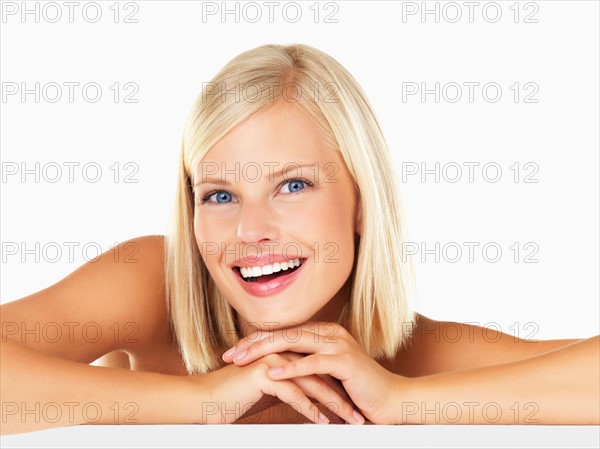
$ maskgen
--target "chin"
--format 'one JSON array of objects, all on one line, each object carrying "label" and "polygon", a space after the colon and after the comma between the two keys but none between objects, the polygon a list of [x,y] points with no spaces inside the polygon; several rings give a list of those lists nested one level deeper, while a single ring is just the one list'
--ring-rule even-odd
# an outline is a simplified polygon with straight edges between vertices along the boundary
[{"label": "chin", "polygon": [[314,315],[314,313],[307,312],[307,313],[298,314],[280,313],[262,313],[254,315],[247,315],[245,318],[250,332],[260,329],[262,331],[273,331],[285,328],[297,326],[309,321],[310,317]]}]

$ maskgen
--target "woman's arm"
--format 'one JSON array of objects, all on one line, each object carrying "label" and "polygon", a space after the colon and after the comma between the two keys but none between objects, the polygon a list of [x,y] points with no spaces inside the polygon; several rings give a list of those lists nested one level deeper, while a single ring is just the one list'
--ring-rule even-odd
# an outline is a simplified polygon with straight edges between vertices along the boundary
[{"label": "woman's arm", "polygon": [[88,365],[39,353],[11,339],[3,337],[1,347],[1,385],[2,409],[1,434],[21,433],[49,428],[85,424],[117,424],[192,423],[199,415],[199,392],[195,392],[187,376],[177,376]]},{"label": "woman's arm", "polygon": [[408,378],[397,375],[393,390],[395,398],[391,403],[394,410],[390,411],[398,424],[551,424],[600,425],[600,336],[595,336],[543,354],[509,363],[472,369],[454,371],[421,377]]},{"label": "woman's arm", "polygon": [[392,364],[384,363],[388,370],[406,377],[418,377],[458,370],[471,369],[512,362],[549,352],[582,340],[577,339],[536,340],[537,323],[528,323],[521,325],[515,322],[513,327],[504,329],[507,333],[499,330],[499,325],[495,323],[488,323],[482,326],[466,323],[447,321],[438,321],[417,313],[416,325],[407,345],[400,350]]},{"label": "woman's arm", "polygon": [[194,394],[194,388],[183,387],[186,376],[182,377],[87,365],[103,355],[117,350],[134,354],[165,345],[161,343],[167,340],[167,332],[162,265],[162,239],[156,235],[126,241],[104,254],[97,260],[87,262],[64,279],[43,290],[21,299],[0,306],[1,329],[0,392],[2,416],[1,433],[23,432],[61,426],[90,423],[109,424],[127,423],[190,422],[198,408],[188,402]]}]

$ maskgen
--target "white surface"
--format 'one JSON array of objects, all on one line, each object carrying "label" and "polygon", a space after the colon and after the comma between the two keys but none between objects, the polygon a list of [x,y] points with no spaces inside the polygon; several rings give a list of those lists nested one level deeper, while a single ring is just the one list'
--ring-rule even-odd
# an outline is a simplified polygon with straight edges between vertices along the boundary
[{"label": "white surface", "polygon": [[503,448],[507,447],[536,448],[598,448],[600,443],[599,427],[545,426],[379,426],[299,425],[230,425],[180,426],[166,425],[162,426],[83,426],[36,432],[32,434],[2,437],[2,448],[30,448],[34,447],[63,448],[96,448],[121,447],[144,448],[169,448],[244,447],[248,448],[313,447],[344,448],[363,447],[399,448]]}]

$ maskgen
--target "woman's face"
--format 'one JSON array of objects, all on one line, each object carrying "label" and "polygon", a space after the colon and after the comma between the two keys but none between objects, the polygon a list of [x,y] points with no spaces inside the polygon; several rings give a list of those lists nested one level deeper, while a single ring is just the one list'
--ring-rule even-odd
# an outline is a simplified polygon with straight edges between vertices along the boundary
[{"label": "woman's face", "polygon": [[237,312],[243,335],[258,329],[265,330],[281,328],[311,320],[336,321],[348,294],[344,286],[352,269],[354,257],[354,234],[359,231],[357,200],[350,177],[338,151],[330,148],[316,126],[295,105],[282,102],[245,120],[212,147],[195,171],[195,206],[194,225],[196,241],[211,276],[222,294]]}]

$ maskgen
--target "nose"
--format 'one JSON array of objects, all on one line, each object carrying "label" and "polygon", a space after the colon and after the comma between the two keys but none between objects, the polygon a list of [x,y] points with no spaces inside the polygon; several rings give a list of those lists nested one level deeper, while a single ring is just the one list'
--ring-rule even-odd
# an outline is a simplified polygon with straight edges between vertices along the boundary
[{"label": "nose", "polygon": [[254,202],[244,204],[240,209],[237,227],[237,238],[239,242],[248,243],[260,242],[264,240],[274,240],[278,238],[278,227],[273,221],[273,215],[265,205]]}]

